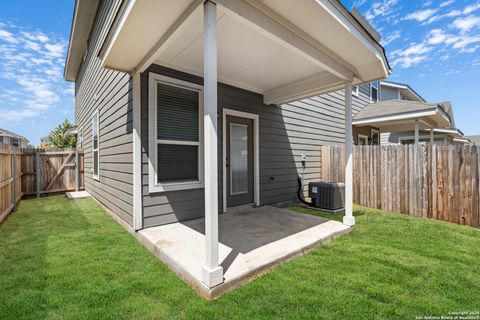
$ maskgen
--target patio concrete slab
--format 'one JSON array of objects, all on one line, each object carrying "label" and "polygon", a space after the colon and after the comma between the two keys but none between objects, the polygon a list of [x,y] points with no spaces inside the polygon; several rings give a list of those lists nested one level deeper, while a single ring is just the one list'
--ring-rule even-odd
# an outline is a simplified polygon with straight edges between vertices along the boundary
[{"label": "patio concrete slab", "polygon": [[254,278],[266,270],[284,261],[303,254],[307,251],[353,230],[339,222],[268,206],[264,206],[260,208],[241,208],[219,216],[219,258],[224,270],[224,283],[214,288],[207,288],[201,281],[201,267],[204,262],[205,247],[204,226],[205,222],[203,218],[145,229],[138,232],[139,239],[165,263],[203,296],[210,299],[214,298],[222,293],[233,289]]},{"label": "patio concrete slab", "polygon": [[74,192],[66,192],[65,196],[69,199],[71,200],[80,199],[90,197],[92,196],[86,191],[76,191]]}]

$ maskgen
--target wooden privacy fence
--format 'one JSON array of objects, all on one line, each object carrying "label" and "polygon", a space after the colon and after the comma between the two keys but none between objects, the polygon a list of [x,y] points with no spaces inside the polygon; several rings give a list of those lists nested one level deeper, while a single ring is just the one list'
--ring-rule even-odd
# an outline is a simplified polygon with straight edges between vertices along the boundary
[{"label": "wooden privacy fence", "polygon": [[0,222],[13,210],[15,209],[22,196],[33,195],[39,196],[83,189],[83,152],[75,149],[38,149],[28,148],[24,149],[12,147],[7,145],[0,145]]},{"label": "wooden privacy fence", "polygon": [[[353,163],[354,178],[353,187],[354,203],[374,208],[399,212],[415,216],[440,220],[467,225],[480,228],[480,186],[479,181],[480,171],[480,146],[445,145],[422,145],[354,146]],[[322,151],[322,180],[327,181],[344,181],[344,164],[345,154],[343,146],[323,146]]]}]

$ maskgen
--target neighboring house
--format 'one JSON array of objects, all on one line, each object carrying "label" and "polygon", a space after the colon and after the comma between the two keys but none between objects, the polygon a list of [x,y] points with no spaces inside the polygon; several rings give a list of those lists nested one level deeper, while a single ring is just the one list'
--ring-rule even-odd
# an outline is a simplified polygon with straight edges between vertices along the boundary
[{"label": "neighboring house", "polygon": [[10,131],[3,129],[0,128],[0,144],[5,144],[23,148],[25,148],[29,146],[29,140],[25,137]]},{"label": "neighboring house", "polygon": [[411,144],[424,142],[442,144],[461,144],[468,143],[463,134],[455,125],[453,108],[450,102],[434,103],[428,103],[415,91],[409,85],[388,81],[380,81],[378,87],[378,102],[373,101],[353,117],[354,130],[358,135],[356,144]]},{"label": "neighboring house", "polygon": [[480,145],[480,135],[474,135],[470,136],[465,136],[465,138],[469,140],[471,144],[478,145]]},{"label": "neighboring house", "polygon": [[[356,113],[371,100],[370,86],[362,84],[385,78],[390,70],[378,36],[359,17],[355,17],[336,0],[298,1],[283,0],[253,1],[101,1],[77,0],[65,69],[65,80],[75,81],[75,118],[85,155],[85,189],[130,229],[135,230],[206,216],[207,260],[202,272],[205,285],[211,287],[219,283],[222,271],[215,253],[218,249],[218,212],[226,212],[230,207],[248,204],[257,206],[295,200],[297,193],[297,178],[301,174],[309,181],[321,178],[320,149],[321,145],[345,143],[345,135],[351,135],[352,104]],[[354,225],[351,206],[351,175],[347,169],[347,200],[344,224]],[[359,87],[352,93],[352,84]],[[345,93],[354,99],[344,99]],[[351,149],[347,140],[347,155]]]}]

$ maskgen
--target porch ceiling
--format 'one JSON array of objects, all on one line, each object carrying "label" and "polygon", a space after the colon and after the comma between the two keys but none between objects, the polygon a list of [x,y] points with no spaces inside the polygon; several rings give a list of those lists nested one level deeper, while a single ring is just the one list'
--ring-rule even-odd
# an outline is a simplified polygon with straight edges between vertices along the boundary
[{"label": "porch ceiling", "polygon": [[[372,40],[350,20],[334,1],[324,0],[263,0],[213,0],[217,5],[218,79],[222,82],[263,94],[266,103],[282,103],[336,90],[343,88],[344,80],[353,80],[354,84],[385,78],[389,70],[381,46]],[[143,72],[152,62],[202,76],[203,72],[203,0],[127,0],[124,4],[100,53],[105,67],[130,73]]]}]

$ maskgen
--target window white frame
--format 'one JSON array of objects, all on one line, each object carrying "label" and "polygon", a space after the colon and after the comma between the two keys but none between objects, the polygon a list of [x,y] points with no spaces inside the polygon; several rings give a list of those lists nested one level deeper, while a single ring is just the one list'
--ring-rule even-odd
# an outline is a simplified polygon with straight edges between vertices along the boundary
[{"label": "window white frame", "polygon": [[[148,159],[149,165],[149,193],[154,193],[181,190],[204,188],[203,144],[203,118],[204,114],[203,107],[203,86],[189,82],[153,73],[149,73],[148,115],[149,121],[149,155]],[[199,140],[198,142],[157,139],[157,85],[158,83],[198,92],[199,96]],[[166,182],[162,183],[158,182],[158,161],[157,156],[159,143],[163,144],[186,145],[194,145],[198,146],[198,180],[190,181]]]},{"label": "window white frame", "polygon": [[84,139],[83,132],[83,128],[80,128],[79,131],[78,136],[77,147],[78,147],[83,150],[83,145]]},{"label": "window white frame", "polygon": [[361,145],[360,142],[360,140],[364,140],[365,142],[366,143],[362,145],[364,145],[369,145],[369,143],[368,136],[362,134],[358,134],[358,145]]},{"label": "window white frame", "polygon": [[[375,103],[380,101],[380,82],[377,81],[375,82],[370,83],[370,101],[371,103]],[[373,101],[372,93],[374,86],[373,88],[373,83],[377,83],[377,88],[375,88],[377,91],[377,100],[375,101]]]},{"label": "window white frame", "polygon": [[373,146],[373,135],[376,134],[378,135],[378,145],[380,145],[380,131],[375,129],[371,129],[371,133],[370,136],[372,143]]},{"label": "window white frame", "polygon": [[[93,115],[92,118],[92,173],[93,179],[99,181],[100,173],[100,143],[99,122],[99,113],[98,108]],[[95,148],[94,140],[95,130],[97,134],[97,148]],[[95,160],[94,153],[97,152],[97,161],[98,162],[94,163]],[[99,174],[95,174],[95,164],[97,167],[97,173]]]},{"label": "window white frame", "polygon": [[359,97],[359,86],[357,85],[358,86],[354,86],[352,90],[352,94],[357,97]]},{"label": "window white frame", "polygon": [[259,148],[259,115],[230,109],[224,108],[222,110],[222,157],[223,185],[223,212],[227,212],[227,168],[226,164],[227,154],[226,155],[227,143],[226,138],[228,129],[226,125],[227,120],[227,116],[232,116],[249,119],[253,120],[253,136],[254,168],[254,201],[255,206],[260,206],[260,171]]}]

